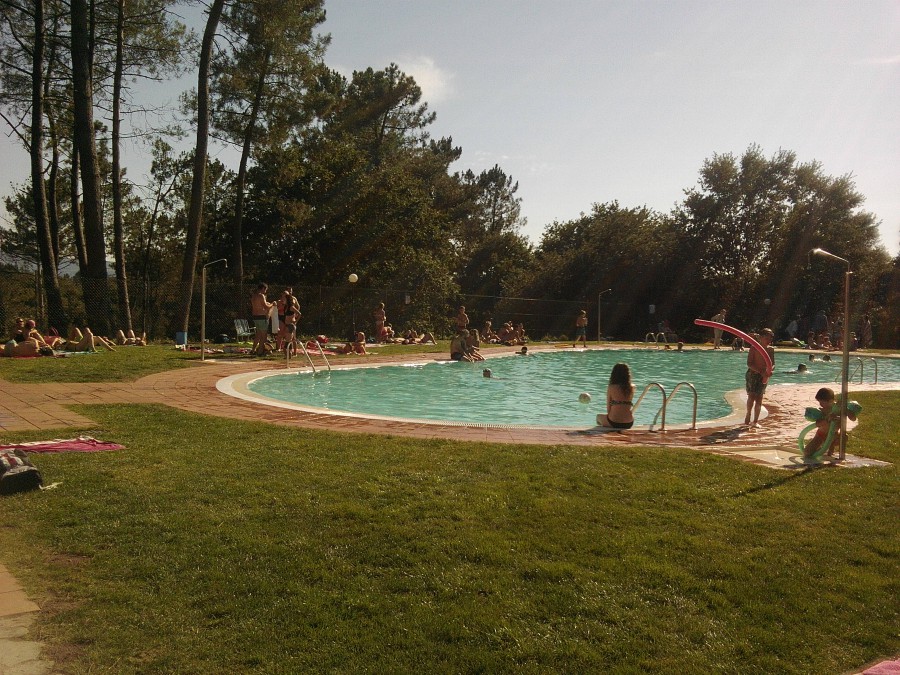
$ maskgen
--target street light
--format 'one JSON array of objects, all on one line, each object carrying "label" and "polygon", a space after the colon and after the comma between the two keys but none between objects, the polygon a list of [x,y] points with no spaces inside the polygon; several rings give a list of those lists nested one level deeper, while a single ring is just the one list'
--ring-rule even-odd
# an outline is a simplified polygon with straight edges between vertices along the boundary
[{"label": "street light", "polygon": [[223,258],[205,264],[202,268],[201,295],[201,339],[200,343],[201,349],[201,361],[205,360],[205,321],[206,289],[207,267],[222,262],[224,263],[227,270],[227,259]]},{"label": "street light", "polygon": [[352,341],[356,340],[355,308],[355,292],[354,294],[355,285],[359,279],[358,274],[352,273],[348,276],[348,280],[351,285],[351,313],[352,329],[353,333],[352,337]]},{"label": "street light", "polygon": [[604,295],[611,292],[612,288],[608,288],[598,294],[598,345],[600,345],[602,338],[601,309],[601,300]]},{"label": "street light", "polygon": [[810,255],[815,255],[844,263],[846,267],[844,289],[843,349],[842,367],[840,445],[839,458],[842,462],[845,458],[847,415],[849,368],[849,333],[850,317],[849,313],[850,293],[850,279],[851,273],[849,261],[824,250],[820,248],[810,250]]}]

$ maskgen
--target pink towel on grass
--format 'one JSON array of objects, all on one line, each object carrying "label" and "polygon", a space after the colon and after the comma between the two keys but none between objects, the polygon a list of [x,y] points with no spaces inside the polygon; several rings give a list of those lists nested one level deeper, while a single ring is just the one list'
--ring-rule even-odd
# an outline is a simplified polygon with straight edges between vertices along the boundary
[{"label": "pink towel on grass", "polygon": [[29,442],[7,445],[0,445],[0,451],[17,449],[27,452],[98,452],[124,449],[125,446],[116,443],[99,441],[90,437],[80,437],[75,439],[55,439],[48,441]]}]

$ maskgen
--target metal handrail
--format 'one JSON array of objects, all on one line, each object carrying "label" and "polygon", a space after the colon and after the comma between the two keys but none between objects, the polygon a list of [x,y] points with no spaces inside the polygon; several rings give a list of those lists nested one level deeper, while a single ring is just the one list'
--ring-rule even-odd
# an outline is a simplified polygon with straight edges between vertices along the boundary
[{"label": "metal handrail", "polygon": [[[692,422],[691,429],[696,431],[696,423],[698,403],[698,395],[696,389],[692,383],[685,381],[679,383],[673,388],[672,393],[668,396],[664,402],[664,408],[670,402],[677,392],[682,386],[686,386],[690,388],[693,394],[693,401]],[[664,430],[664,423],[660,430]]]},{"label": "metal handrail", "polygon": [[[878,384],[878,363],[877,359],[870,357],[865,359],[862,357],[855,357],[856,364],[852,374],[848,374],[848,382],[853,380],[858,372],[859,374],[859,382],[861,385],[864,381],[864,365],[865,361],[872,361],[874,364],[874,384]],[[840,375],[834,381],[840,381]]]},{"label": "metal handrail", "polygon": [[867,357],[869,358],[865,360],[870,360],[875,364],[874,367],[875,372],[874,377],[874,384],[878,384],[878,360],[872,357]]},{"label": "metal handrail", "polygon": [[301,347],[314,374],[316,373],[316,369],[314,364],[306,348],[305,342],[302,339],[297,342],[301,345]]},{"label": "metal handrail", "polygon": [[328,370],[330,373],[331,369],[330,363],[328,360],[321,343],[320,343],[318,339],[315,341],[321,355],[326,364]]},{"label": "metal handrail", "polygon": [[667,397],[665,390],[662,385],[656,382],[652,382],[647,384],[634,406],[632,406],[632,416],[636,412],[645,396],[651,388],[656,387],[662,392],[663,402],[660,411],[658,411],[653,423],[650,426],[652,427],[661,411],[662,414],[662,425],[660,429],[664,431],[665,427],[665,410]]},{"label": "metal handrail", "polygon": [[661,337],[664,343],[668,344],[666,336],[664,332],[655,333],[649,332],[645,335],[644,342],[645,343],[652,341],[657,345],[657,349],[659,349],[659,342]]}]

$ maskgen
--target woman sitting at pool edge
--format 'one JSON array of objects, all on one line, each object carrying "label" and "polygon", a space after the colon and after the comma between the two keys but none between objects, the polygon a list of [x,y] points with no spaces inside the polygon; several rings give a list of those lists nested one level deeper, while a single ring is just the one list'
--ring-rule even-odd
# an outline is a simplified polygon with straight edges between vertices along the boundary
[{"label": "woman sitting at pool edge", "polygon": [[624,363],[617,363],[612,369],[607,390],[607,413],[598,415],[598,422],[601,426],[618,429],[630,429],[633,425],[634,421],[632,413],[632,402],[634,395],[634,386],[631,379],[631,372],[629,366]]}]

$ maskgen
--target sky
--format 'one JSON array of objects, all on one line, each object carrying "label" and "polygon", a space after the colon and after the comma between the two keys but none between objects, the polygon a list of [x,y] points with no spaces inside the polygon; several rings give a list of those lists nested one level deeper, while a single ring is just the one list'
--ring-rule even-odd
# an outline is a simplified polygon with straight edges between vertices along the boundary
[{"label": "sky", "polygon": [[[882,244],[894,255],[900,247],[900,3],[896,0],[772,0],[559,0],[326,0],[327,19],[319,30],[332,36],[325,62],[346,75],[370,67],[381,70],[393,62],[417,80],[436,119],[430,130],[433,138],[450,136],[463,153],[451,170],[480,172],[497,164],[518,183],[526,234],[537,244],[547,225],[591,212],[592,204],[618,201],[621,206],[670,211],[697,182],[702,163],[716,154],[740,155],[754,143],[769,157],[782,149],[795,152],[799,162],[818,161],[827,176],[851,175],[865,200],[863,207],[881,221]],[[28,177],[27,156],[4,139],[0,143],[0,194],[8,194],[10,181],[20,183]],[[134,148],[125,154],[134,180],[147,173],[146,152]],[[190,83],[190,77],[152,94],[172,101]],[[212,149],[229,164],[231,152]]]}]

